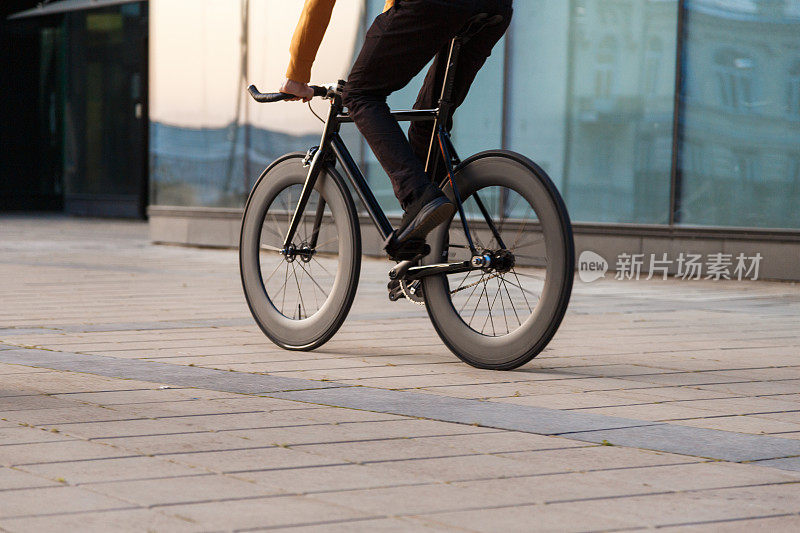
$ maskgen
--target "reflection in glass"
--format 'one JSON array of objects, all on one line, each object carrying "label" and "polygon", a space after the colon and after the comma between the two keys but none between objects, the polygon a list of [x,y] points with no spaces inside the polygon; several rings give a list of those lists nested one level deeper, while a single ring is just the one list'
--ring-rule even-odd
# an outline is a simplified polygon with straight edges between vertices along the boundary
[{"label": "reflection in glass", "polygon": [[529,156],[542,165],[561,189],[574,221],[668,223],[678,1],[624,0],[546,0],[541,2],[517,2],[510,40],[508,139],[509,148]]},{"label": "reflection in glass", "polygon": [[[255,83],[268,92],[276,90],[284,75],[288,57],[288,46],[303,4],[278,0],[150,0],[149,8],[152,21],[150,35],[150,174],[152,204],[215,207],[241,207],[260,172],[276,158],[288,152],[304,151],[318,143],[322,126],[302,103],[256,104],[244,93],[248,84]],[[356,3],[339,2],[312,74],[316,83],[332,82],[340,78],[349,60],[360,6]],[[317,113],[325,113],[325,103],[313,102]]]},{"label": "reflection in glass", "polygon": [[684,84],[681,95],[681,133],[677,221],[688,224],[763,227],[800,228],[800,77],[800,0],[688,0],[686,6]]}]

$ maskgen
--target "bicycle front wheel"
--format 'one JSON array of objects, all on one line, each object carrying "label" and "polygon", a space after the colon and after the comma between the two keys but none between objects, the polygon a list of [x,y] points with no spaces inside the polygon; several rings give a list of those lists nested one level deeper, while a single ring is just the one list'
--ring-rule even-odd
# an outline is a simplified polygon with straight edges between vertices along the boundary
[{"label": "bicycle front wheel", "polygon": [[290,246],[285,250],[283,243],[305,182],[307,170],[302,163],[303,153],[285,156],[274,163],[266,170],[253,188],[244,211],[240,237],[240,272],[247,303],[255,320],[266,335],[279,346],[293,350],[309,350],[319,347],[332,337],[343,323],[355,297],[360,272],[361,246],[359,226],[353,201],[336,169],[326,168],[320,174]]},{"label": "bicycle front wheel", "polygon": [[[456,171],[454,178],[463,203],[466,221],[475,246],[480,254],[491,258],[492,266],[464,273],[425,277],[423,287],[427,310],[434,326],[444,343],[462,360],[475,367],[500,370],[512,369],[525,364],[541,352],[554,335],[566,311],[571,293],[574,269],[574,248],[570,220],[558,191],[543,170],[523,156],[510,152],[495,151],[479,154],[468,160]],[[436,229],[429,238],[432,250],[425,263],[470,261],[472,256],[460,216],[456,214],[452,220]],[[444,192],[452,198],[452,188],[448,185]]]}]

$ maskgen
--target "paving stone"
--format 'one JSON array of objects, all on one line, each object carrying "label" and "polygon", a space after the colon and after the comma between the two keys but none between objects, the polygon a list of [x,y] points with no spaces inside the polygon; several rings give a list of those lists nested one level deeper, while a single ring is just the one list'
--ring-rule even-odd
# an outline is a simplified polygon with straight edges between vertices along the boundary
[{"label": "paving stone", "polygon": [[776,468],[784,470],[800,472],[800,457],[787,457],[787,458],[764,460],[753,463],[762,466]]},{"label": "paving stone", "polygon": [[534,528],[538,532],[581,532],[589,530],[611,530],[629,528],[635,525],[635,521],[627,520],[622,516],[613,518],[602,514],[586,513],[576,509],[567,509],[562,507],[534,505],[532,506],[517,506],[499,509],[485,509],[431,514],[421,517],[426,523],[448,526],[465,530],[493,533],[498,531],[528,533]]},{"label": "paving stone", "polygon": [[0,529],[14,533],[37,533],[43,531],[73,531],[105,533],[109,531],[122,532],[160,531],[181,532],[193,532],[208,531],[204,526],[166,515],[155,510],[131,509],[118,511],[87,512],[67,515],[49,516],[31,516],[23,518],[4,520],[0,519]]},{"label": "paving stone", "polygon": [[365,422],[330,425],[306,425],[294,427],[283,427],[230,431],[228,434],[246,438],[251,441],[260,442],[277,442],[290,445],[325,443],[344,443],[368,440],[405,439],[416,437],[440,435],[475,434],[494,431],[490,429],[460,425],[428,420],[404,419],[398,420]]},{"label": "paving stone", "polygon": [[436,484],[436,480],[428,476],[401,472],[395,469],[387,468],[379,464],[361,465],[353,463],[335,465],[276,470],[264,470],[236,474],[236,478],[249,480],[264,486],[290,493],[312,493],[345,491],[404,485]]},{"label": "paving stone", "polygon": [[19,410],[35,409],[39,410],[44,409],[71,407],[81,405],[76,402],[66,399],[38,395],[34,396],[22,396],[0,397],[0,414],[5,417],[9,414]]},{"label": "paving stone", "polygon": [[233,450],[221,450],[175,455],[168,455],[169,459],[188,465],[199,467],[217,472],[233,473],[258,470],[285,469],[338,464],[342,464],[342,461],[322,457],[283,447],[264,445],[265,446]]},{"label": "paving stone", "polygon": [[444,398],[429,394],[359,388],[352,388],[274,393],[274,397],[361,409],[470,424],[478,423],[482,426],[544,434],[553,434],[639,425],[643,421],[575,413],[571,413],[567,416],[556,410],[524,406],[509,409],[507,405],[452,398]]},{"label": "paving stone", "polygon": [[387,533],[404,533],[410,531],[423,533],[444,532],[453,532],[452,528],[444,526],[439,526],[404,517],[372,520],[363,520],[355,522],[350,521],[343,523],[326,523],[310,526],[293,527],[288,529],[281,529],[277,531],[290,531],[298,533],[343,533],[364,532]]},{"label": "paving stone", "polygon": [[182,400],[154,402],[138,405],[128,405],[124,408],[129,412],[144,416],[157,417],[188,417],[200,415],[216,415],[223,416],[227,413],[245,412],[268,413],[286,410],[311,410],[317,408],[316,406],[299,404],[283,400],[252,396],[235,395],[213,398],[201,398],[201,401],[188,401]]},{"label": "paving stone", "polygon": [[145,506],[168,506],[198,502],[210,502],[241,498],[251,498],[276,494],[281,492],[223,475],[204,475],[206,476],[174,477],[156,480],[145,480],[123,481],[108,483],[92,484],[90,487],[92,491]]},{"label": "paving stone", "polygon": [[[0,362],[37,366],[76,372],[85,372],[113,377],[125,377],[129,379],[167,383],[174,385],[213,389],[246,394],[257,394],[277,391],[319,388],[330,388],[333,384],[307,381],[287,377],[265,376],[250,374],[228,374],[222,371],[195,367],[190,367],[135,360],[123,360],[112,357],[27,349],[0,351]],[[3,403],[0,398],[0,410]]]},{"label": "paving stone", "polygon": [[193,431],[199,429],[181,421],[144,419],[145,420],[126,420],[91,422],[83,424],[77,423],[61,426],[55,425],[68,435],[88,439],[120,438],[128,436],[135,436],[161,434],[165,436],[174,433]]},{"label": "paving stone", "polygon": [[578,440],[599,443],[606,441],[616,445],[658,450],[679,454],[719,459],[737,462],[777,458],[800,454],[800,441],[764,436],[759,436],[700,428],[693,428],[674,425],[661,425],[578,433],[571,433],[569,437]]},{"label": "paving stone", "polygon": [[55,433],[42,428],[28,427],[24,427],[14,424],[14,426],[0,428],[0,450],[2,450],[2,446],[14,444],[21,444],[47,442],[73,440],[75,438],[61,433]]},{"label": "paving stone", "polygon": [[[76,487],[61,486],[30,489],[5,491],[0,498],[0,520],[10,518],[30,516],[39,514],[68,513],[117,509],[127,509],[135,507],[127,502]],[[41,507],[46,501],[46,507]]]},{"label": "paving stone", "polygon": [[60,486],[61,483],[30,474],[19,469],[15,469],[4,467],[0,467],[0,494],[4,491],[18,489],[29,489],[43,487],[51,487]]},{"label": "paving stone", "polygon": [[124,439],[108,439],[93,441],[93,443],[104,443],[115,447],[120,450],[128,451],[126,455],[159,455],[232,449],[251,447],[258,445],[245,439],[231,435],[227,433],[198,432],[194,433],[179,434],[166,436],[162,435],[155,435],[132,437],[128,437]]},{"label": "paving stone", "polygon": [[715,533],[733,533],[745,531],[754,532],[795,531],[800,527],[800,516],[796,514],[787,516],[767,517],[761,517],[749,519],[740,519],[716,521],[699,524],[660,528],[660,531],[671,533],[681,532],[692,533],[708,532],[711,528]]},{"label": "paving stone", "polygon": [[407,486],[314,494],[313,499],[344,507],[353,508],[374,516],[416,515],[503,505],[502,496],[490,493],[484,493],[468,488],[446,484]]},{"label": "paving stone", "polygon": [[741,519],[776,514],[769,509],[771,505],[767,500],[749,501],[730,491],[700,491],[687,494],[669,493],[594,500],[583,500],[579,502],[567,502],[547,505],[555,507],[572,508],[576,505],[588,516],[597,516],[620,517],[632,524],[649,527],[685,523],[691,521],[698,522],[720,520]]},{"label": "paving stone", "polygon": [[[709,418],[704,418],[692,420],[680,420],[672,423],[679,425],[715,429],[732,432],[758,434],[781,433],[796,431],[800,431],[800,424],[797,424],[764,418],[768,415],[740,415],[738,416],[729,416]],[[774,435],[781,437],[784,435]]]},{"label": "paving stone", "polygon": [[640,482],[649,486],[651,491],[681,491],[722,488],[739,486],[799,482],[800,474],[787,471],[783,472],[775,468],[761,468],[751,465],[736,464],[718,461],[711,461],[677,465],[663,465],[645,468],[625,468],[613,471],[596,472],[597,477],[609,484],[632,482]]},{"label": "paving stone", "polygon": [[7,420],[12,421],[17,425],[21,423],[50,428],[59,425],[67,425],[73,423],[80,423],[96,421],[109,421],[126,419],[136,417],[136,415],[131,416],[120,409],[93,405],[79,404],[73,407],[63,408],[33,409],[19,410],[8,412],[2,414]]},{"label": "paving stone", "polygon": [[[157,458],[142,456],[84,461],[71,461],[29,465],[17,468],[52,480],[61,479],[72,485],[94,483],[115,482],[124,480],[153,479],[174,476],[190,476],[210,473],[208,471],[172,461]],[[158,485],[157,481],[152,485]]]},{"label": "paving stone", "polygon": [[118,448],[97,443],[78,440],[68,440],[37,443],[14,444],[2,446],[0,456],[0,462],[6,466],[10,466],[57,462],[70,460],[77,461],[127,456],[132,454]]},{"label": "paving stone", "polygon": [[275,528],[283,526],[310,524],[383,517],[370,516],[358,510],[329,504],[306,497],[289,497],[271,497],[260,499],[245,499],[224,502],[224,506],[216,502],[170,506],[168,511],[171,515],[201,524],[209,530],[223,530],[257,528]]}]

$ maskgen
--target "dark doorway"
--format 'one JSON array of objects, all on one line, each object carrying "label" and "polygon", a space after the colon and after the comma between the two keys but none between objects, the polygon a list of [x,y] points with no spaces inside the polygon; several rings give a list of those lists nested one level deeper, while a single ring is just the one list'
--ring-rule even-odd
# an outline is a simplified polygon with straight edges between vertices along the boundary
[{"label": "dark doorway", "polygon": [[[148,10],[146,2],[132,2],[105,7],[73,11],[8,22],[17,34],[28,35],[36,49],[32,64],[21,72],[19,86],[10,89],[15,98],[36,100],[27,111],[34,126],[15,131],[4,121],[4,138],[13,137],[17,145],[30,147],[27,159],[19,155],[19,162],[10,173],[3,170],[4,197],[18,209],[56,208],[73,215],[144,218],[147,204],[147,168],[148,111],[147,106]],[[29,185],[47,193],[49,201],[23,194],[19,182],[23,176]],[[36,90],[24,90],[28,85]]]},{"label": "dark doorway", "polygon": [[128,4],[67,14],[65,27],[67,58],[64,116],[64,209],[69,214],[101,216],[144,217],[147,200],[146,194],[147,112],[146,108],[147,10],[142,3]]}]

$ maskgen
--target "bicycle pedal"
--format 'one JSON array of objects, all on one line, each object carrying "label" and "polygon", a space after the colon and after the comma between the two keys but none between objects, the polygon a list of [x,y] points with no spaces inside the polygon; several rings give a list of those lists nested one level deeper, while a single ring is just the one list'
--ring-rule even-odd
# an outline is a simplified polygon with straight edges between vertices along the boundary
[{"label": "bicycle pedal", "polygon": [[388,283],[389,296],[389,300],[393,302],[397,301],[401,299],[405,298],[401,285],[399,280],[393,280]]}]

